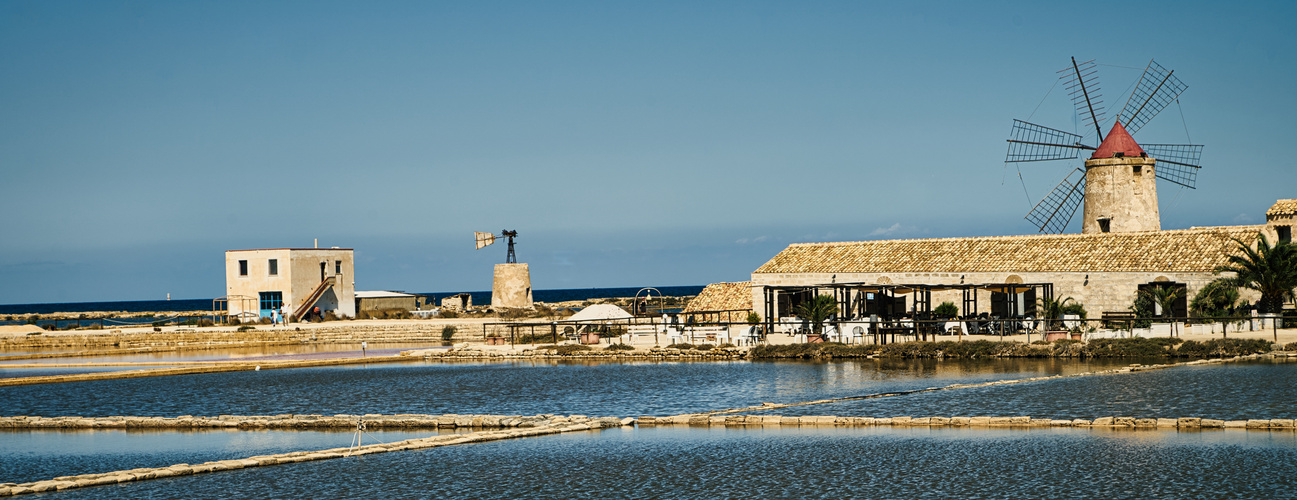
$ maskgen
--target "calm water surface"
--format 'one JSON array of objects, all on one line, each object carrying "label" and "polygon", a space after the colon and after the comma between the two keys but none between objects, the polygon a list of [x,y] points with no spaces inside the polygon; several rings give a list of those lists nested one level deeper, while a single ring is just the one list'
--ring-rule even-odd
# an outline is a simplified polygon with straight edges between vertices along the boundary
[{"label": "calm water surface", "polygon": [[144,378],[0,388],[6,415],[77,416],[137,415],[142,416],[283,414],[448,413],[473,414],[580,414],[600,416],[666,415],[750,406],[766,402],[784,403],[1059,373],[1075,373],[1125,364],[1121,362],[1090,363],[1054,360],[991,360],[956,362],[924,360],[874,360],[821,363],[771,362],[564,362],[539,360],[527,361],[447,363],[439,362],[362,365]]},{"label": "calm water surface", "polygon": [[1044,429],[1031,431],[905,428],[813,429],[724,429],[672,427],[618,430],[539,437],[208,474],[60,492],[58,498],[229,498],[233,497],[330,498],[927,498],[1060,499],[1083,498],[1289,498],[1297,485],[1297,437],[1291,432],[1118,432],[1074,429]]},{"label": "calm water surface", "polygon": [[1109,416],[1131,416],[1145,418],[1203,417],[1228,420],[1290,418],[1297,414],[1297,361],[1276,360],[1212,365],[1200,365],[1126,374],[1056,379],[1040,382],[916,394],[912,395],[772,410],[783,415],[902,416],[966,416],[987,415],[1002,416],[1025,415],[1040,418],[1093,418]]},{"label": "calm water surface", "polygon": [[[62,476],[150,467],[163,467],[180,463],[200,463],[209,461],[248,458],[256,455],[351,447],[355,438],[355,431],[300,431],[288,432],[259,430],[145,431],[114,430],[82,430],[70,432],[38,430],[0,431],[0,482],[29,482]],[[426,437],[438,434],[436,428],[416,432],[371,430],[362,435],[362,445]]]},{"label": "calm water surface", "polygon": [[[757,498],[1249,498],[1290,497],[1297,480],[1297,433],[1290,431],[1116,431],[1103,429],[795,428],[707,428],[665,427],[578,433],[236,471],[61,492],[59,498],[400,497]],[[164,377],[0,388],[1,414],[54,416],[393,413],[583,414],[601,416],[665,415],[745,406],[767,402],[793,402],[1124,366],[1129,360],[1089,363],[1067,360],[768,362],[568,362],[532,361],[387,364]],[[1124,415],[1143,417],[1201,416],[1229,419],[1291,417],[1297,405],[1297,363],[1262,361],[1176,368],[1131,374],[1069,378],[1003,386],[945,391],[777,410],[781,414],[828,414],[874,416],[1007,415],[1066,418]],[[64,475],[348,446],[351,432],[129,432],[112,430],[64,432],[41,431],[0,433],[0,482],[18,482]],[[434,431],[371,433],[384,442],[426,436]]]}]

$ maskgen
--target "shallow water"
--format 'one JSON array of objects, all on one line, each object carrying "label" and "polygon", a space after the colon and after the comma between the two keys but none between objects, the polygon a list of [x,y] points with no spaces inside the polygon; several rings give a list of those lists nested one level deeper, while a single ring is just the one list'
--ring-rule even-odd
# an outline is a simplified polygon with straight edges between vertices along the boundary
[{"label": "shallow water", "polygon": [[[726,498],[1240,498],[1285,497],[1297,483],[1297,431],[1189,431],[1068,428],[997,429],[949,428],[648,427],[576,433],[243,470],[60,492],[59,498],[399,497]],[[832,362],[626,362],[594,361],[417,362],[198,375],[0,388],[3,414],[52,416],[393,413],[583,414],[597,416],[667,415],[778,402],[785,403],[1054,374],[1071,374],[1127,365],[1128,360],[1092,362],[1052,360],[873,360]],[[1058,418],[1197,416],[1228,419],[1291,417],[1297,402],[1297,363],[1261,361],[1184,367],[1129,374],[1080,377],[779,409],[774,413],[885,416],[1023,415]],[[348,446],[351,432],[224,431],[139,433],[111,430],[0,433],[0,482],[47,479],[55,476]],[[435,430],[387,434],[385,441],[427,436]]]},{"label": "shallow water", "polygon": [[[61,476],[114,471],[145,467],[163,467],[181,463],[195,464],[209,461],[248,458],[256,455],[351,447],[356,437],[355,430],[322,431],[212,430],[191,431],[98,429],[71,431],[35,430],[0,430],[0,482],[29,482]],[[426,437],[439,434],[438,429],[422,429],[418,431],[398,431],[370,430],[360,436],[362,445]]]},{"label": "shallow water", "polygon": [[1073,429],[1044,429],[1029,431],[924,428],[780,429],[721,429],[674,427],[611,430],[456,446],[198,475],[61,492],[59,498],[172,498],[182,493],[187,498],[267,497],[312,498],[858,498],[1260,498],[1288,496],[1297,484],[1297,437],[1291,432],[1119,432]]},{"label": "shallow water", "polygon": [[775,362],[643,362],[523,360],[495,362],[426,362],[341,366],[128,379],[0,388],[7,415],[76,416],[137,415],[141,416],[282,414],[449,413],[474,414],[581,414],[599,416],[665,415],[751,406],[767,402],[785,403],[1060,373],[1073,373],[1110,367],[1120,363],[1043,360],[991,360],[955,362],[924,360],[872,360],[819,363]]},{"label": "shallow water", "polygon": [[1058,379],[1009,385],[924,393],[911,395],[771,410],[780,415],[825,415],[885,417],[898,416],[1026,416],[1061,419],[1131,416],[1141,418],[1203,417],[1227,420],[1292,418],[1297,410],[1297,362],[1276,360],[1189,366],[1135,373]]},{"label": "shallow water", "polygon": [[8,364],[114,363],[218,361],[249,361],[279,359],[313,359],[335,357],[385,356],[398,354],[403,350],[443,348],[438,344],[422,343],[369,343],[367,350],[362,351],[359,343],[335,344],[303,344],[260,346],[249,346],[207,349],[187,349],[171,351],[149,352],[95,356],[68,356],[32,359],[7,359],[7,357],[21,354],[66,353],[70,351],[39,351],[7,352],[0,356],[0,368]]}]

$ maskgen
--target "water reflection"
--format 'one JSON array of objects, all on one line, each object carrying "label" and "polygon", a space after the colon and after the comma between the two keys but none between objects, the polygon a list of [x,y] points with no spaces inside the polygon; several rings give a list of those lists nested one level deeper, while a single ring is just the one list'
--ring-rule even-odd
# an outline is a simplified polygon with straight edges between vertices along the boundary
[{"label": "water reflection", "polygon": [[[361,346],[358,342],[345,344],[327,343],[243,346],[209,348],[200,346],[182,347],[173,350],[143,351],[136,353],[117,353],[105,355],[71,356],[65,354],[89,352],[96,351],[40,351],[6,352],[0,358],[0,368],[6,364],[62,363],[113,363],[158,362],[223,361],[247,361],[269,359],[309,359],[327,357],[360,357],[365,354],[373,356],[398,354],[401,350],[444,348],[440,343],[400,343],[374,342],[368,343],[368,349],[362,352]],[[29,359],[13,359],[28,354],[64,354],[64,356]]]},{"label": "water reflection", "polygon": [[1094,369],[1095,363],[1060,364],[1053,360],[995,360],[963,362],[861,360],[820,363],[726,362],[675,362],[561,361],[544,359],[454,363],[430,362],[341,366],[128,379],[0,388],[8,413],[50,416],[277,414],[281,413],[328,414],[401,413],[582,414],[608,416],[666,415],[750,406],[766,402],[788,403]]},{"label": "water reflection", "polygon": [[[326,449],[351,446],[355,437],[354,430],[323,431],[210,430],[188,431],[130,430],[99,430],[61,431],[34,430],[30,431],[0,430],[0,483],[37,481],[60,476],[112,471],[143,467],[163,467],[180,463],[198,463],[217,460],[238,459],[264,454]],[[436,428],[416,431],[371,430],[362,435],[362,443],[389,442],[432,436],[440,433]],[[443,430],[442,433],[465,431]]]},{"label": "water reflection", "polygon": [[1297,482],[1297,447],[1290,432],[1108,433],[1074,429],[1044,429],[1029,431],[907,428],[823,429],[706,429],[673,427],[571,434],[495,442],[191,476],[60,493],[60,498],[173,496],[179,491],[192,498],[265,497],[300,497],[627,498],[1251,498],[1284,496]]},{"label": "water reflection", "polygon": [[1230,420],[1257,418],[1290,418],[1297,403],[1297,362],[1275,360],[1242,363],[1190,366],[1127,374],[1055,379],[1029,383],[934,392],[775,410],[783,415],[904,416],[1026,416],[1061,419],[1131,416],[1143,418],[1203,417]]}]

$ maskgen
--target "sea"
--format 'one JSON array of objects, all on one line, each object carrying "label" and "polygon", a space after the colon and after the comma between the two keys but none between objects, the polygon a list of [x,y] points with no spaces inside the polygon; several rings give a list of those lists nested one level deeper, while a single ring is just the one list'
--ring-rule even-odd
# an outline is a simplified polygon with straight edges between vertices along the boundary
[{"label": "sea", "polygon": [[[0,315],[43,314],[58,312],[84,312],[107,311],[140,312],[148,311],[164,312],[205,311],[213,309],[213,298],[194,299],[53,303],[0,305]],[[616,297],[634,297],[645,287],[612,287],[600,288],[533,290],[534,301],[550,303]],[[703,285],[653,287],[653,296],[692,296],[701,292]],[[436,300],[461,293],[470,293],[474,305],[490,305],[491,291],[451,292],[431,292],[414,294],[432,297]]]}]

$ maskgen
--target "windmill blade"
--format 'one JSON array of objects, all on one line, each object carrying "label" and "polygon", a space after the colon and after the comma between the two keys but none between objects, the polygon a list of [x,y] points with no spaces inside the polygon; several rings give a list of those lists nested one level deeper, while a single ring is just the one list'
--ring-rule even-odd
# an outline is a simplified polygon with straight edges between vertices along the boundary
[{"label": "windmill blade", "polygon": [[1169,144],[1144,144],[1143,148],[1150,156],[1157,160],[1155,170],[1157,178],[1169,181],[1192,189],[1196,187],[1196,177],[1201,166],[1199,166],[1203,145]]},{"label": "windmill blade", "polygon": [[1073,56],[1071,67],[1059,71],[1061,79],[1066,81],[1065,87],[1077,111],[1078,116],[1095,128],[1098,140],[1102,141],[1103,134],[1098,124],[1103,121],[1104,113],[1098,81],[1096,65],[1093,60],[1078,63]]},{"label": "windmill blade", "polygon": [[1011,131],[1008,150],[1005,162],[1024,162],[1069,159],[1077,159],[1081,149],[1094,149],[1080,144],[1081,136],[1015,119]]},{"label": "windmill blade", "polygon": [[[1039,228],[1039,232],[1057,234],[1064,232],[1084,198],[1085,184],[1085,172],[1078,168],[1072,172],[1061,182],[1025,216],[1028,221]],[[1074,181],[1072,177],[1079,173],[1079,178]]]},{"label": "windmill blade", "polygon": [[475,232],[474,231],[476,243],[476,249],[480,249],[484,247],[493,244],[495,241],[496,237],[493,233]]},{"label": "windmill blade", "polygon": [[1145,70],[1122,111],[1119,118],[1129,133],[1134,134],[1162,110],[1176,99],[1188,86],[1173,75],[1173,70],[1167,70],[1151,59],[1149,65]]}]

